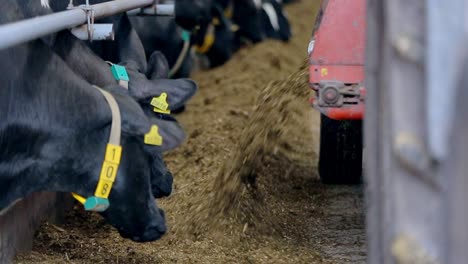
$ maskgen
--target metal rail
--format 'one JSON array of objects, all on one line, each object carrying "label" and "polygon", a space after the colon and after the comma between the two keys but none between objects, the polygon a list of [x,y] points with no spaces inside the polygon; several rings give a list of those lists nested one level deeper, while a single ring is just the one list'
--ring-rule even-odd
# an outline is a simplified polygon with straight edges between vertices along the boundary
[{"label": "metal rail", "polygon": [[[69,10],[47,15],[24,20],[0,26],[0,50],[27,42],[65,29],[70,29],[83,24],[87,22],[87,13],[79,8]],[[90,6],[94,11],[94,17],[97,19],[113,15],[135,9],[146,7],[154,4],[154,0],[134,0],[130,1],[126,0],[116,0]]]},{"label": "metal rail", "polygon": [[173,16],[175,12],[175,9],[174,4],[158,4],[153,7],[145,8],[141,8],[128,11],[127,10],[127,15],[133,16],[136,15],[144,15],[142,16],[148,15],[153,16],[151,15],[166,16]]}]

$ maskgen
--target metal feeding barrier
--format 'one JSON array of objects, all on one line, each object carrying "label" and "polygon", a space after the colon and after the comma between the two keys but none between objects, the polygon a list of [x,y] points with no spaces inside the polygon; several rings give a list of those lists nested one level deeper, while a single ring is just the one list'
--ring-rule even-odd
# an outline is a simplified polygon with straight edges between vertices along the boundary
[{"label": "metal feeding barrier", "polygon": [[[125,0],[115,0],[99,4],[91,5],[85,5],[74,7],[68,10],[51,14],[2,25],[0,27],[0,49],[3,49],[24,43],[62,30],[73,29],[74,34],[81,39],[87,39],[91,40],[96,39],[112,39],[113,32],[108,32],[109,26],[106,33],[101,33],[94,37],[93,32],[95,31],[94,20],[125,12],[129,12],[130,15],[174,15],[174,5],[170,4],[157,4],[155,0],[135,0],[131,1]],[[86,23],[88,27],[79,27]],[[86,35],[81,31],[86,30]]]},{"label": "metal feeding barrier", "polygon": [[174,4],[157,4],[157,5],[145,8],[141,8],[128,11],[127,12],[128,15],[151,15],[166,16],[170,16],[174,15],[175,11],[174,8]]}]

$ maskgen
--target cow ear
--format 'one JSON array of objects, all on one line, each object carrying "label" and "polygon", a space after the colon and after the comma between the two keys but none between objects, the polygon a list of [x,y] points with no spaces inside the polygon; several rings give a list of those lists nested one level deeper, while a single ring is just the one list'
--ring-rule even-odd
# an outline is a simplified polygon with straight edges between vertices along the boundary
[{"label": "cow ear", "polygon": [[163,159],[163,154],[160,147],[155,146],[151,145],[145,145],[144,148],[145,152],[149,155],[149,158],[151,162],[151,189],[154,197],[158,199],[169,196],[172,192],[173,178],[172,173],[168,169]]},{"label": "cow ear", "polygon": [[104,89],[111,93],[117,102],[120,112],[121,116],[122,132],[133,135],[143,135],[147,133],[150,129],[150,123],[139,104],[129,96],[127,91],[119,86],[120,87],[108,87]]},{"label": "cow ear", "polygon": [[177,121],[176,119],[172,118],[166,120],[166,119],[151,118],[151,123],[157,125],[159,129],[159,133],[163,139],[162,144],[162,150],[165,151],[171,150],[176,148],[182,144],[185,141],[186,137],[185,131]]},{"label": "cow ear", "polygon": [[189,79],[158,79],[156,80],[152,80],[153,85],[159,91],[165,92],[167,95],[167,101],[169,105],[169,110],[175,110],[179,109],[185,105],[188,100],[194,96],[198,88],[197,84],[193,81]]},{"label": "cow ear", "polygon": [[165,56],[159,51],[155,51],[150,57],[148,62],[148,66],[147,77],[152,80],[155,79],[168,78],[170,69],[169,66],[168,62]]}]

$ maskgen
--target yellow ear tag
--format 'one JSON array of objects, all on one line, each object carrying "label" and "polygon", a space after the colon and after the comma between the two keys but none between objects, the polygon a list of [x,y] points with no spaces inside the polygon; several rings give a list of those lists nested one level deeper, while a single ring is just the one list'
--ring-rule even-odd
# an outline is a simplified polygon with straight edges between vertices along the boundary
[{"label": "yellow ear tag", "polygon": [[203,44],[201,46],[197,45],[195,45],[195,51],[201,54],[204,54],[208,52],[214,44],[215,42],[215,35],[211,33],[209,33],[205,36]]},{"label": "yellow ear tag", "polygon": [[79,202],[84,205],[86,201],[86,198],[83,197],[75,193],[72,193],[72,196]]},{"label": "yellow ear tag", "polygon": [[215,18],[212,19],[212,24],[216,26],[220,25],[221,23],[219,19],[215,17]]},{"label": "yellow ear tag", "polygon": [[158,97],[154,97],[151,102],[150,104],[154,107],[153,111],[156,112],[166,114],[170,114],[169,105],[167,102],[167,93],[163,93]]},{"label": "yellow ear tag", "polygon": [[150,130],[144,137],[144,143],[148,145],[152,145],[161,146],[163,141],[163,139],[161,135],[160,135],[158,131],[159,129],[157,125],[153,125]]},{"label": "yellow ear tag", "polygon": [[235,33],[235,32],[239,31],[240,27],[238,25],[234,24],[232,24],[231,27],[231,31]]},{"label": "yellow ear tag", "polygon": [[95,195],[97,197],[104,198],[108,198],[110,194],[113,184],[116,178],[121,158],[122,154],[122,148],[123,147],[111,144],[108,144],[106,150],[105,159],[103,163],[98,184],[96,188]]}]

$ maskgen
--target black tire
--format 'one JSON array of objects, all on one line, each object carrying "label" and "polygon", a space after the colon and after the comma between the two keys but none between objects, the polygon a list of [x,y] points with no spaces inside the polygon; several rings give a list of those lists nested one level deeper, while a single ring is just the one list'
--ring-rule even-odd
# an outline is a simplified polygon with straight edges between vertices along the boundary
[{"label": "black tire", "polygon": [[363,151],[362,120],[352,120],[340,121],[331,119],[322,114],[321,119],[320,153],[319,160],[319,173],[321,181],[325,184],[359,184],[362,180],[362,157]]}]

